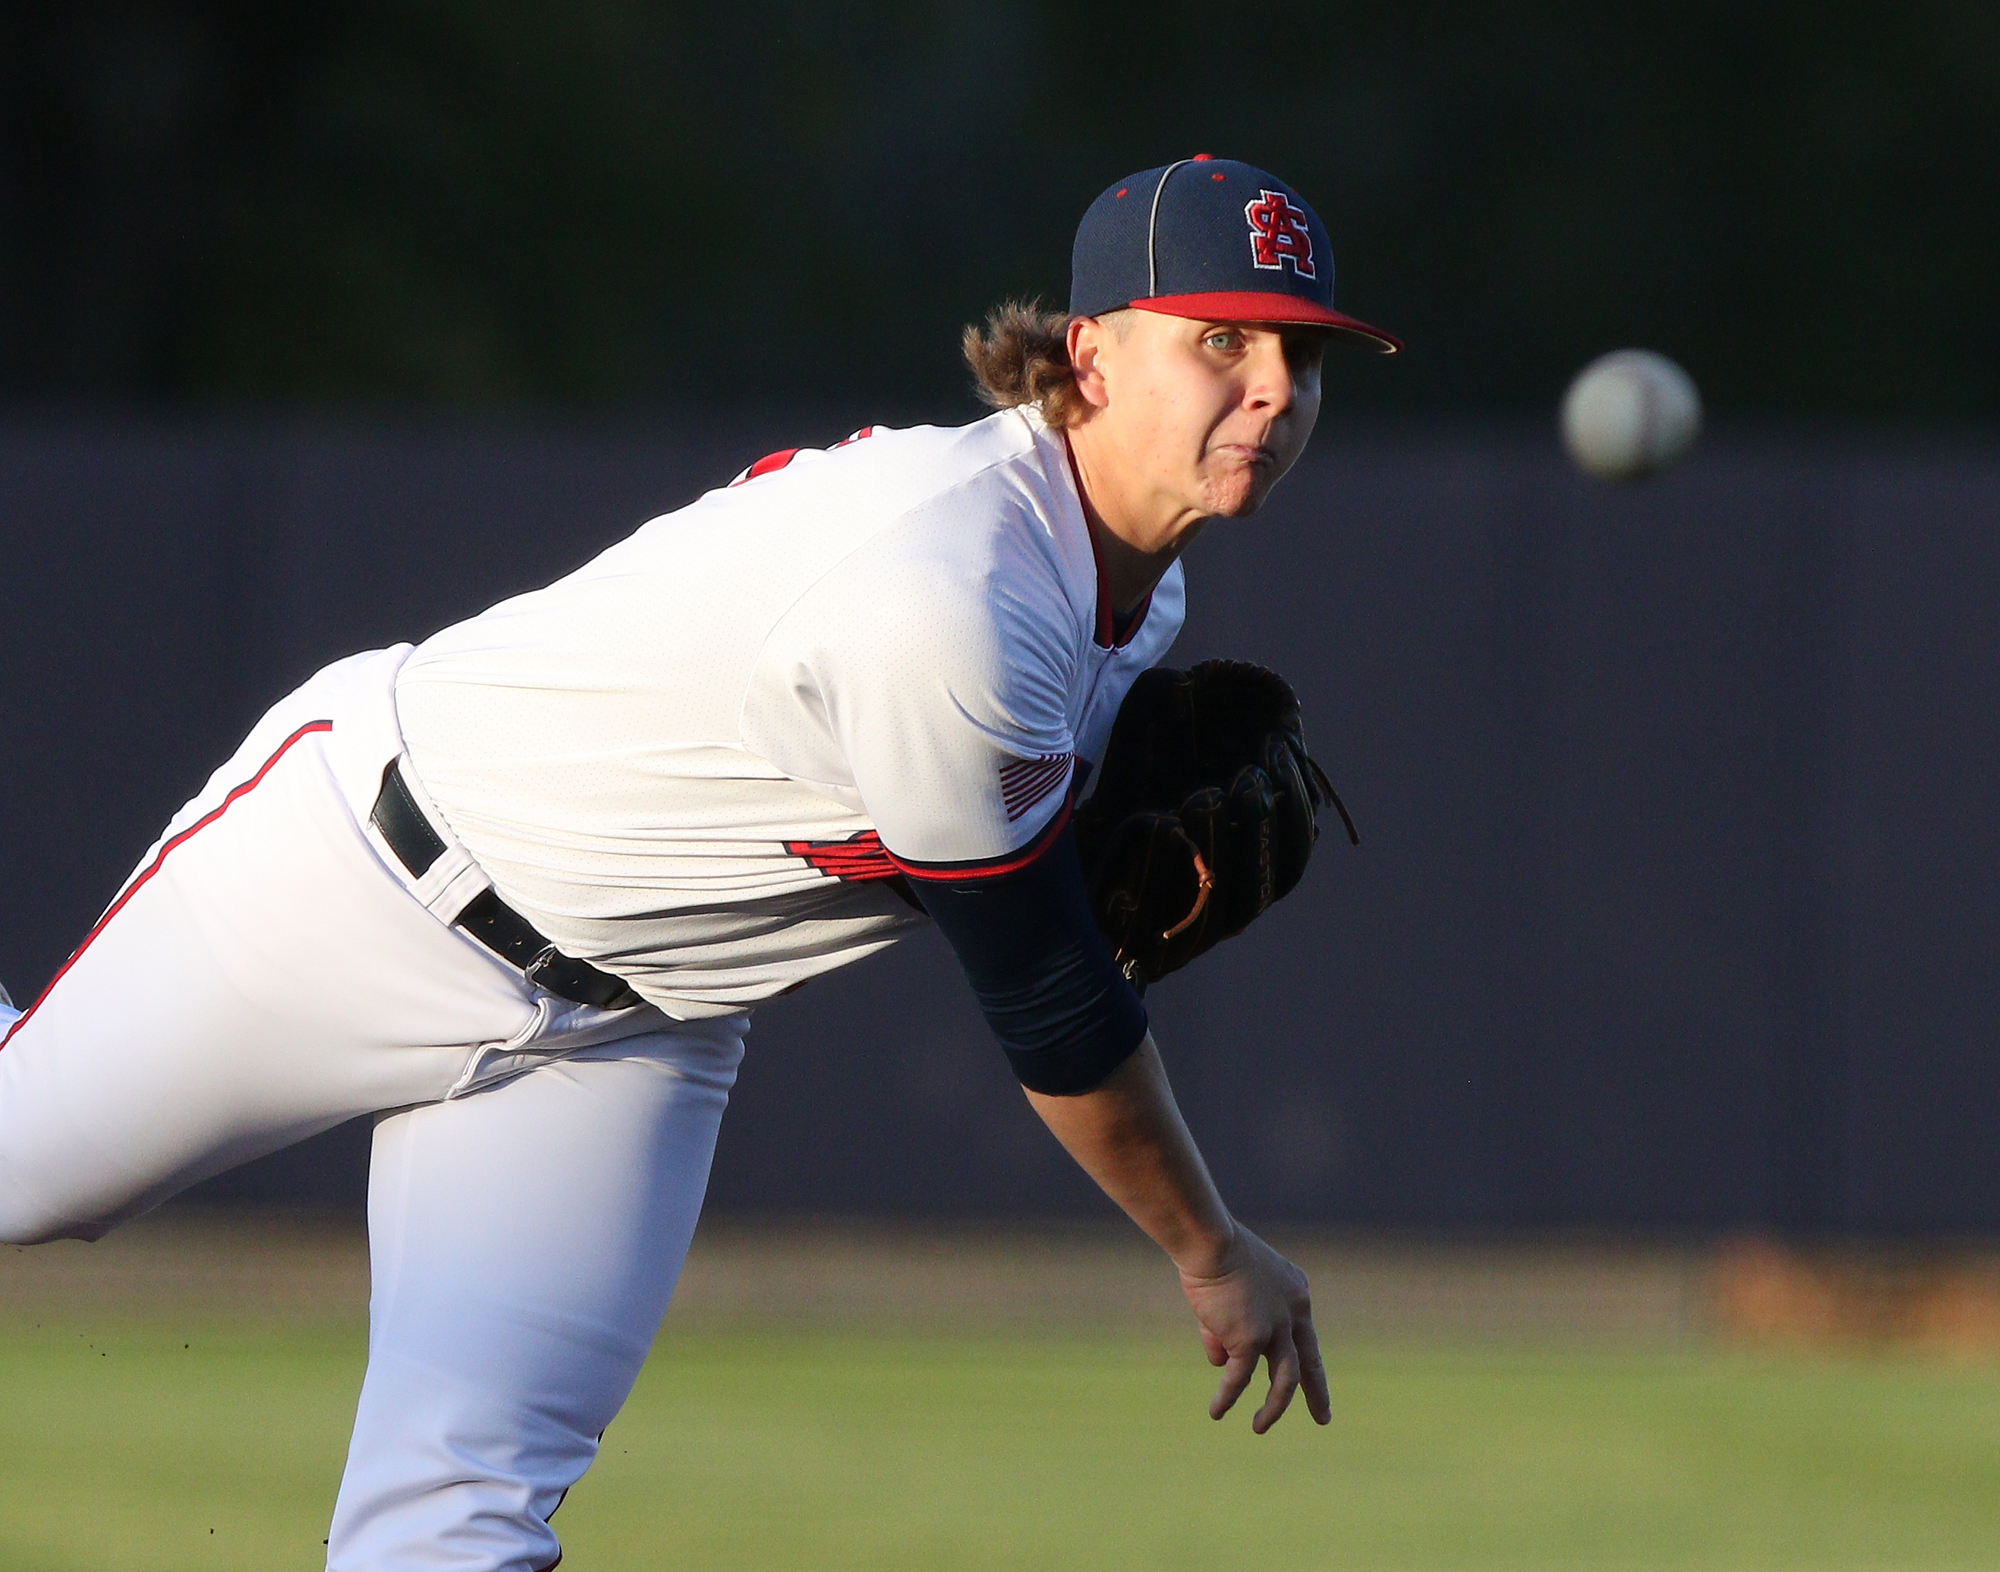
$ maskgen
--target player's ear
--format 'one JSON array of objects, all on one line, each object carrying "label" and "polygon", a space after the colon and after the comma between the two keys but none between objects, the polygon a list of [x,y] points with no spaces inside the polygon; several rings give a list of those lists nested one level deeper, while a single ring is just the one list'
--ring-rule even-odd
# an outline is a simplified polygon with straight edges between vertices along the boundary
[{"label": "player's ear", "polygon": [[1098,318],[1078,317],[1070,322],[1067,331],[1066,346],[1074,379],[1082,399],[1094,409],[1104,408],[1109,400],[1102,361],[1104,350],[1116,337]]}]

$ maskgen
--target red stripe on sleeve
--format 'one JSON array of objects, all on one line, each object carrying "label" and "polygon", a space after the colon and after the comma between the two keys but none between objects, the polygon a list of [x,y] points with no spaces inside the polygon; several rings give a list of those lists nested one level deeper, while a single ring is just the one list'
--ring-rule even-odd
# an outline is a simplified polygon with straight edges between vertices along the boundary
[{"label": "red stripe on sleeve", "polygon": [[1025,847],[992,860],[957,863],[915,863],[898,857],[891,851],[888,856],[896,868],[914,878],[939,881],[956,881],[994,877],[1018,870],[1042,855],[1060,834],[1070,817],[1070,805],[1066,800],[1048,825]]}]

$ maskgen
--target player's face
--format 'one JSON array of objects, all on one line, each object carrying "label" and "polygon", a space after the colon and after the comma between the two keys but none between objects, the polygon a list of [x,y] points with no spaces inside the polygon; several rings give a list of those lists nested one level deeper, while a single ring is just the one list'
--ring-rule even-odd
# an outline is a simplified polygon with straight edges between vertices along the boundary
[{"label": "player's face", "polygon": [[1326,333],[1315,328],[1204,321],[1131,310],[1104,344],[1099,361],[1104,377],[1104,415],[1126,457],[1158,493],[1206,517],[1239,517],[1252,513],[1301,453],[1315,423],[1320,403],[1320,364]]}]

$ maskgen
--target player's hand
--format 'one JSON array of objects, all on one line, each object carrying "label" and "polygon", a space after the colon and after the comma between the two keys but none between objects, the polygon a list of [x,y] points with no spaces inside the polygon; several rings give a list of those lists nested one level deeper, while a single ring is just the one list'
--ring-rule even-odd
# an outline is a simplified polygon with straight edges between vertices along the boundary
[{"label": "player's hand", "polygon": [[1308,1410],[1319,1425],[1331,1423],[1331,1407],[1327,1380],[1315,1333],[1306,1277],[1296,1266],[1239,1224],[1233,1240],[1208,1276],[1181,1270],[1182,1287],[1198,1321],[1209,1362],[1225,1371],[1208,1411],[1213,1419],[1223,1418],[1250,1384],[1261,1359],[1269,1365],[1270,1385],[1267,1397],[1251,1421],[1253,1432],[1262,1435],[1283,1415],[1297,1390],[1303,1389]]}]

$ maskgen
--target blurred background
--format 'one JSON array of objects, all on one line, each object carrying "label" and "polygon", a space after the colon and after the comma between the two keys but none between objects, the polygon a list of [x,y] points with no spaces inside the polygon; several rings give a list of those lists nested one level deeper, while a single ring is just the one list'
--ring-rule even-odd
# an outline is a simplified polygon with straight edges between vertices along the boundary
[{"label": "blurred background", "polygon": [[1996,16],[1976,0],[1867,4],[1463,0],[1419,7],[1273,6],[1228,29],[1206,4],[986,3],[692,6],[637,0],[584,3],[19,4],[4,32],[0,379],[18,405],[193,410],[534,412],[852,410],[937,420],[965,414],[957,329],[1010,292],[1066,296],[1069,235],[1084,205],[1119,175],[1203,150],[1266,164],[1308,192],[1332,227],[1345,303],[1408,336],[1408,362],[1335,384],[1336,407],[1369,418],[1543,418],[1570,372],[1603,348],[1641,342],[1682,358],[1727,417],[1964,431],[2000,412],[1996,378]]},{"label": "blurred background", "polygon": [[[1991,1350],[1999,1341],[2000,1120],[2000,717],[2000,10],[1977,1],[1279,6],[1223,15],[1210,5],[513,3],[21,4],[0,25],[0,974],[32,996],[165,822],[268,703],[329,658],[429,631],[560,572],[775,448],[834,441],[862,424],[975,419],[957,334],[1004,295],[1066,296],[1069,234],[1086,203],[1120,175],[1204,150],[1265,165],[1301,188],[1331,229],[1339,305],[1409,341],[1397,360],[1335,356],[1315,450],[1256,520],[1206,536],[1189,564],[1190,623],[1175,658],[1259,658],[1290,675],[1364,844],[1325,843],[1303,888],[1255,930],[1149,998],[1188,1115],[1238,1210],[1320,1252],[1336,1323],[1358,1335],[1516,1330],[1697,1341],[1729,1328]],[[1053,1237],[1103,1268],[1065,1304],[1127,1303],[1105,1207],[1033,1123],[941,947],[925,937],[761,1010],[720,1152],[695,1302],[716,1317],[879,1313],[883,1282],[948,1316],[1010,1303],[999,1266]],[[1710,431],[1682,468],[1631,489],[1584,480],[1556,447],[1555,402],[1586,360],[1626,344],[1675,356],[1702,387]],[[225,1208],[256,1241],[320,1213],[350,1261],[368,1138],[357,1126],[211,1183],[175,1215]],[[1993,1393],[1970,1387],[1965,1497],[1874,1520],[1902,1565],[1926,1530],[1962,1565],[2000,1556]],[[1797,1499],[1800,1539],[1737,1537],[1717,1565],[1841,1565],[1868,1552],[1848,1471]],[[156,1284],[210,1231],[137,1257]],[[1483,1564],[1553,1564],[1533,1534]],[[1706,1521],[1765,1523],[1761,1496]]]},{"label": "blurred background", "polygon": [[[9,9],[0,68],[0,528],[11,592],[0,632],[9,764],[0,785],[0,967],[18,994],[49,976],[166,818],[269,702],[328,658],[426,632],[563,570],[774,447],[833,440],[865,422],[975,418],[956,335],[1005,294],[1064,299],[1073,222],[1108,181],[1201,149],[1262,162],[1306,190],[1335,235],[1340,303],[1409,339],[1401,360],[1337,356],[1317,450],[1264,516],[1197,554],[1184,654],[1261,657],[1289,673],[1366,834],[1360,854],[1330,845],[1304,891],[1255,935],[1155,996],[1203,1131],[1244,1204],[1294,1218],[1455,1227],[1575,1223],[1936,1231],[2000,1224],[1995,767],[2000,495],[2000,13],[1980,4],[1846,5],[1447,4],[1429,8],[1279,7],[1238,39],[1195,5],[428,4],[26,4]],[[976,1017],[921,943],[764,1011],[716,1192],[729,1207],[1036,1212],[1093,1205],[1027,1126]],[[1631,342],[1680,358],[1709,401],[1712,441],[1683,471],[1624,494],[1571,477],[1551,440],[1554,402],[1586,359]],[[355,1137],[221,1185],[357,1193]]]}]

